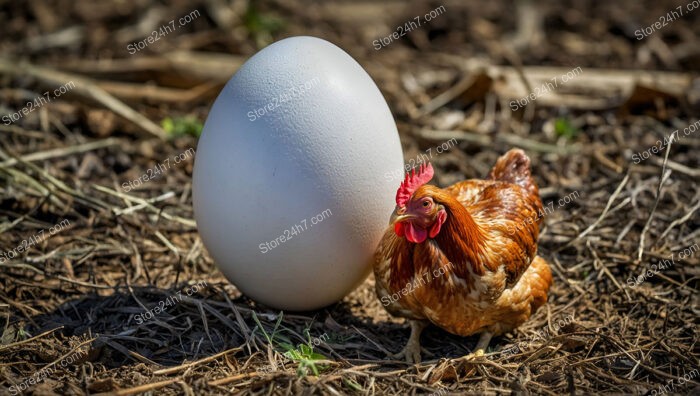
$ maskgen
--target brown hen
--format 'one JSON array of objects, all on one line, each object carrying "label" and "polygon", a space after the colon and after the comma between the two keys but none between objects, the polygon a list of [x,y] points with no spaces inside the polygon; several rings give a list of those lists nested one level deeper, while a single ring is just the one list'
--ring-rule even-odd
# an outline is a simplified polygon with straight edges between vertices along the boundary
[{"label": "brown hen", "polygon": [[433,176],[432,166],[423,164],[419,172],[408,175],[397,192],[397,206],[375,254],[374,269],[377,296],[390,314],[409,319],[412,331],[408,342],[401,354],[410,362],[420,362],[420,332],[430,322],[451,333],[462,336],[481,334],[476,350],[477,355],[483,354],[492,336],[509,332],[524,322],[546,301],[552,278],[548,264],[536,254],[543,208],[537,187],[530,173],[530,160],[522,150],[513,149],[498,159],[487,180],[466,180],[443,189],[426,184]]}]

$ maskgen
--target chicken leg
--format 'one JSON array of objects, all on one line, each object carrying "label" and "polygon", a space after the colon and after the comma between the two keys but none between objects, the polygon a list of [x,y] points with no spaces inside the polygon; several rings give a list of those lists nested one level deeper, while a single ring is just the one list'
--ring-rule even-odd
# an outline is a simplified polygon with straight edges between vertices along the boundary
[{"label": "chicken leg", "polygon": [[428,325],[428,321],[416,320],[408,320],[411,328],[411,333],[408,342],[402,351],[392,356],[397,359],[405,358],[406,362],[411,363],[420,363],[421,359],[421,355],[420,336],[424,328]]},{"label": "chicken leg", "polygon": [[488,331],[481,332],[481,334],[474,351],[468,355],[463,358],[466,360],[471,360],[475,358],[483,356],[488,346],[493,335],[494,334]]}]

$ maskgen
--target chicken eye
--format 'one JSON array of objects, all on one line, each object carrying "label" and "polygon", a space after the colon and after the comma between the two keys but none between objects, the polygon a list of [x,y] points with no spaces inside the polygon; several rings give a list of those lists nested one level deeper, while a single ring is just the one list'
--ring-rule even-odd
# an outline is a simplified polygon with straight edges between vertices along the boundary
[{"label": "chicken eye", "polygon": [[427,207],[430,206],[430,201],[426,200],[424,201],[423,201],[422,205],[423,207]]}]

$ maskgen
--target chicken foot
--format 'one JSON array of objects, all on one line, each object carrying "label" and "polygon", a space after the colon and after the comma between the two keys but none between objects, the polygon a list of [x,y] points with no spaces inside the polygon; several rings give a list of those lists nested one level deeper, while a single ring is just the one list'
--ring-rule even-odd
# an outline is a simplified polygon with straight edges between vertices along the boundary
[{"label": "chicken foot", "polygon": [[408,320],[411,328],[411,333],[408,342],[402,351],[397,354],[391,355],[396,359],[405,358],[406,362],[411,363],[420,363],[421,359],[421,355],[420,336],[425,327],[428,325],[428,321],[416,320]]},{"label": "chicken foot", "polygon": [[468,355],[463,358],[466,360],[471,360],[475,358],[483,356],[489,344],[492,337],[493,337],[493,333],[484,330],[481,334],[474,351]]}]

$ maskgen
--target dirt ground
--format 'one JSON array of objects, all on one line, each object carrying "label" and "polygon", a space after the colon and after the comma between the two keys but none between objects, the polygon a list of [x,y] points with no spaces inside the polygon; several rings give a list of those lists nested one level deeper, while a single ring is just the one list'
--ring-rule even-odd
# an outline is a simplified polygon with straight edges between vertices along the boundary
[{"label": "dirt ground", "polygon": [[[524,394],[700,394],[698,334],[700,255],[700,158],[700,1],[417,1],[363,2],[206,0],[193,2],[138,0],[99,2],[84,0],[21,1],[0,3],[0,202],[0,394],[256,394],[374,394],[379,395]],[[529,154],[547,211],[538,252],[552,264],[554,280],[548,303],[517,331],[494,339],[484,357],[467,360],[479,337],[457,337],[432,326],[423,334],[424,361],[414,366],[393,358],[409,337],[408,323],[388,315],[375,296],[372,277],[341,302],[316,312],[278,312],[247,299],[219,273],[198,236],[192,214],[191,183],[198,132],[217,93],[242,62],[269,43],[297,34],[321,37],[342,47],[368,71],[386,98],[397,123],[407,162],[430,153],[438,185],[445,186],[465,178],[484,178],[497,157],[514,146]],[[166,158],[181,159],[148,183],[128,184]],[[406,23],[417,18],[422,24],[401,35]]]}]

